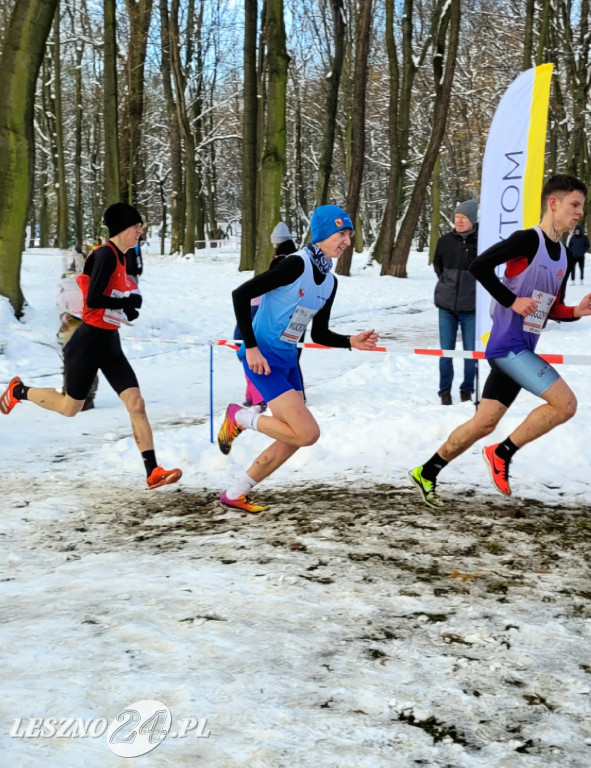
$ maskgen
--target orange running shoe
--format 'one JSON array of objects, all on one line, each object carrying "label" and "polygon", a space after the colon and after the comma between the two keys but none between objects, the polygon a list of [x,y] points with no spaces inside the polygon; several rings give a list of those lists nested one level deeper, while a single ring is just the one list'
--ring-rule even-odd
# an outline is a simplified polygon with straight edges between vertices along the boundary
[{"label": "orange running shoe", "polygon": [[170,470],[165,470],[162,466],[157,466],[147,479],[148,489],[153,489],[163,485],[175,483],[182,477],[182,471],[177,468]]},{"label": "orange running shoe", "polygon": [[222,453],[226,455],[230,452],[232,443],[237,436],[244,430],[236,421],[235,416],[236,412],[243,407],[236,404],[230,404],[227,408],[224,421],[218,435],[218,444]]},{"label": "orange running shoe", "polygon": [[496,450],[499,444],[494,444],[483,448],[482,455],[490,474],[491,480],[498,490],[503,494],[509,496],[512,492],[509,483],[509,467],[510,461],[506,461],[497,455]]},{"label": "orange running shoe", "polygon": [[221,494],[220,499],[221,504],[226,507],[238,509],[251,513],[256,513],[264,511],[268,508],[267,507],[256,504],[246,495],[241,495],[234,499],[228,498],[225,492]]},{"label": "orange running shoe", "polygon": [[7,388],[0,399],[0,411],[5,415],[9,414],[16,404],[20,403],[21,401],[13,395],[15,387],[22,384],[22,383],[19,377],[14,377],[10,382]]}]

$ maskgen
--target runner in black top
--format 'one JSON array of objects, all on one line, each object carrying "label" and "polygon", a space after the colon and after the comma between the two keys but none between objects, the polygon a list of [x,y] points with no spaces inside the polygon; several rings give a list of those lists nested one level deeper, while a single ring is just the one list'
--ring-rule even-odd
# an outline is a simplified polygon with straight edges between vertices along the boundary
[{"label": "runner in black top", "polygon": [[[239,476],[220,497],[222,505],[256,513],[266,508],[252,502],[248,495],[254,486],[270,475],[301,447],[314,444],[320,436],[319,426],[303,401],[301,381],[297,364],[297,345],[311,320],[313,341],[327,346],[371,350],[376,345],[377,335],[371,330],[347,337],[329,330],[330,312],[338,284],[331,270],[331,259],[337,259],[350,243],[353,226],[349,215],[335,205],[317,207],[311,222],[312,242],[296,254],[287,257],[273,269],[248,281],[233,292],[234,309],[244,343],[238,353],[242,360],[246,374],[269,405],[272,416],[256,413],[232,403],[228,406],[225,419],[218,436],[219,447],[224,454],[229,453],[233,440],[245,429],[254,429],[275,440],[254,462],[246,473]],[[252,322],[250,309],[250,299],[262,295],[261,304]]]},{"label": "runner in black top", "polygon": [[[293,255],[286,257],[274,268],[254,277],[234,290],[232,296],[237,323],[241,333],[246,334],[243,338],[246,348],[256,347],[257,344],[251,321],[250,300],[277,288],[290,285],[304,274],[304,262],[300,256]],[[324,306],[315,314],[312,326],[312,338],[314,342],[326,346],[349,349],[349,337],[334,333],[329,328],[330,316],[338,285],[336,279],[332,291]],[[318,286],[323,282],[325,275],[312,263],[314,281]]]},{"label": "runner in black top", "polygon": [[[482,453],[494,485],[503,494],[510,495],[509,464],[516,451],[574,416],[577,404],[575,395],[555,369],[534,352],[541,331],[548,317],[563,320],[572,320],[591,315],[591,293],[584,297],[577,307],[565,307],[563,301],[565,277],[568,269],[566,251],[560,240],[562,235],[573,228],[583,214],[587,186],[572,176],[557,175],[547,181],[542,192],[542,219],[539,227],[515,233],[505,241],[497,243],[475,259],[471,268],[474,275],[487,289],[494,299],[492,328],[486,348],[486,357],[492,368],[484,386],[482,400],[474,417],[454,430],[436,454],[423,465],[414,468],[409,474],[427,504],[436,507],[444,506],[436,491],[436,478],[442,469],[481,438],[492,433],[522,387],[546,401],[531,412],[521,424],[501,443],[485,447]],[[502,282],[495,274],[495,266],[507,263]]]},{"label": "runner in black top", "polygon": [[26,387],[18,377],[14,377],[0,399],[0,410],[6,415],[21,401],[28,400],[44,408],[70,417],[76,415],[82,408],[97,371],[101,370],[128,410],[136,443],[144,461],[149,489],[178,481],[182,474],[180,469],[166,470],[157,465],[152,433],[136,376],[122,350],[118,330],[120,323],[137,318],[142,299],[136,285],[126,273],[125,252],[135,244],[141,232],[141,216],[134,207],[125,203],[116,203],[107,208],[103,217],[110,236],[107,244],[94,250],[86,260],[83,273],[77,280],[84,296],[83,321],[64,349],[66,364],[66,395],[54,389]]}]

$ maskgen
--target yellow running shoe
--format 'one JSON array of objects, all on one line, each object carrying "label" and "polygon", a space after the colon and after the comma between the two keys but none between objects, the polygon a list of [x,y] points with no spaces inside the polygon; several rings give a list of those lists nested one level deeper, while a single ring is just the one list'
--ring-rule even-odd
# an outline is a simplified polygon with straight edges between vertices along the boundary
[{"label": "yellow running shoe", "polygon": [[445,506],[444,502],[435,492],[436,482],[425,479],[422,475],[423,466],[421,465],[408,472],[408,474],[412,482],[416,485],[420,492],[424,502],[428,505],[435,508],[440,508]]},{"label": "yellow running shoe", "polygon": [[230,452],[232,443],[236,437],[244,430],[236,421],[235,416],[236,412],[241,409],[242,406],[235,404],[230,404],[227,408],[224,421],[218,435],[218,444],[222,453],[226,455]]},{"label": "yellow running shoe", "polygon": [[221,494],[220,499],[221,504],[226,507],[233,508],[256,514],[260,512],[265,511],[268,507],[256,504],[246,495],[241,495],[234,499],[228,498],[225,492]]}]

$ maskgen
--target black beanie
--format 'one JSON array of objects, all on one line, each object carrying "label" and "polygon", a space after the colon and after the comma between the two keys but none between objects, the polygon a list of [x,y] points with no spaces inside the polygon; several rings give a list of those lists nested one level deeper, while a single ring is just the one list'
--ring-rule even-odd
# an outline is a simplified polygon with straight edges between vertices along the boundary
[{"label": "black beanie", "polygon": [[103,222],[109,231],[109,237],[113,237],[128,228],[142,222],[142,218],[137,209],[128,203],[120,202],[111,205],[104,211],[103,218]]}]

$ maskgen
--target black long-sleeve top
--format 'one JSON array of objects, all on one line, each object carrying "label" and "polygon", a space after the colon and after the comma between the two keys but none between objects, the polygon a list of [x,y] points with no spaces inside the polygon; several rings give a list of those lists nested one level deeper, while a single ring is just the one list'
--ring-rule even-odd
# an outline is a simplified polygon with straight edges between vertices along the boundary
[{"label": "black long-sleeve top", "polygon": [[[475,277],[499,304],[507,308],[511,306],[517,297],[509,288],[502,283],[495,272],[495,268],[502,264],[507,263],[506,271],[508,275],[514,276],[526,269],[533,260],[539,248],[539,238],[535,229],[518,230],[505,240],[500,241],[487,249],[472,262],[470,270]],[[559,294],[552,308],[549,316],[553,319],[562,320],[574,320],[573,313],[574,307],[565,306],[564,297],[567,275],[565,275]],[[560,257],[560,243],[552,240],[544,232],[545,244],[550,258],[558,261]]]},{"label": "black long-sleeve top", "polygon": [[[246,347],[251,348],[258,346],[253,329],[250,306],[251,299],[269,292],[273,289],[291,284],[303,274],[305,265],[301,256],[294,255],[286,257],[272,269],[258,275],[244,283],[233,291],[232,296],[237,323]],[[329,329],[330,314],[337,289],[337,281],[335,277],[333,291],[324,306],[317,312],[312,321],[311,336],[314,343],[321,344],[325,346],[343,348],[350,348],[349,336],[335,333]],[[314,279],[317,285],[321,285],[326,277],[312,262]]]},{"label": "black long-sleeve top", "polygon": [[104,245],[97,248],[90,253],[84,264],[83,272],[90,277],[90,281],[86,301],[88,307],[94,309],[98,308],[119,309],[127,310],[137,306],[137,300],[133,300],[128,297],[113,297],[105,295],[108,283],[117,266],[116,259],[124,266],[126,262],[125,255],[113,244],[118,256],[109,245]]}]

